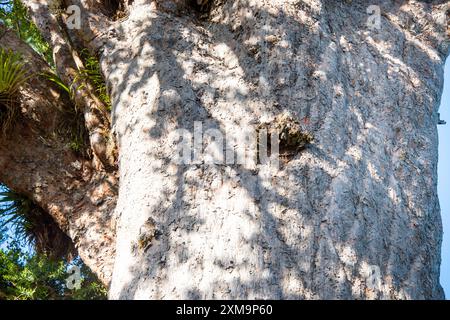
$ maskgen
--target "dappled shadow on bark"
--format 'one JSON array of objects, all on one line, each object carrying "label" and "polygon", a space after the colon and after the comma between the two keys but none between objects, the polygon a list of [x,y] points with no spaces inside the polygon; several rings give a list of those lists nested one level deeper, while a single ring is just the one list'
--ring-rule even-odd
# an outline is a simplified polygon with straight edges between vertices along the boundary
[{"label": "dappled shadow on bark", "polygon": [[[298,9],[312,17],[311,25],[303,25],[298,19],[283,11],[276,14],[259,9],[239,26],[229,24],[195,25],[191,17],[178,17],[156,12],[146,23],[142,22],[139,49],[133,57],[142,57],[150,47],[152,63],[144,66],[139,58],[131,60],[116,91],[115,104],[125,105],[128,97],[145,92],[144,81],[128,84],[126,80],[139,73],[146,79],[157,76],[160,96],[153,110],[146,112],[154,125],[146,129],[150,138],[161,144],[167,143],[168,130],[173,128],[193,131],[195,121],[201,121],[205,129],[216,128],[225,136],[227,131],[216,110],[212,110],[203,94],[211,90],[216,105],[221,94],[241,106],[237,109],[241,114],[273,115],[286,109],[302,120],[315,135],[315,142],[290,162],[278,173],[268,178],[261,175],[262,166],[255,170],[236,165],[229,166],[233,176],[240,176],[239,187],[252,199],[256,199],[258,216],[248,215],[261,229],[248,237],[246,245],[255,249],[260,265],[257,270],[267,272],[244,278],[238,271],[255,267],[244,261],[221,260],[219,251],[214,266],[235,274],[232,281],[212,281],[206,293],[193,284],[181,297],[196,299],[211,297],[210,292],[221,292],[221,297],[302,299],[307,298],[402,298],[442,298],[436,272],[441,230],[429,232],[439,220],[435,190],[415,204],[404,194],[412,180],[423,177],[415,171],[417,167],[431,177],[436,169],[432,158],[429,165],[415,162],[410,166],[399,163],[392,155],[405,146],[398,139],[414,139],[413,135],[394,130],[405,120],[396,118],[400,114],[418,130],[424,125],[433,126],[438,100],[422,101],[429,109],[419,113],[425,120],[419,122],[402,110],[402,95],[398,92],[398,100],[379,105],[386,85],[376,86],[385,73],[383,62],[386,56],[373,43],[360,43],[362,35],[354,27],[364,28],[366,19],[364,2],[356,1],[353,5],[361,8],[359,16],[344,3],[325,2],[321,13],[305,4]],[[174,253],[174,246],[178,246],[178,264],[183,265],[190,261],[190,251],[170,241],[174,224],[188,234],[196,232],[206,222],[200,217],[186,214],[193,204],[184,200],[189,187],[202,188],[200,181],[187,181],[186,175],[192,166],[178,165],[171,177],[176,188],[172,204],[167,207],[164,202],[173,194],[158,194],[161,204],[152,205],[150,216],[156,220],[162,234],[149,249],[135,259],[129,270],[132,279],[122,285],[118,298],[133,298],[146,282],[157,287],[161,278],[170,276],[170,267],[166,265],[165,253]],[[199,70],[211,71],[195,59],[199,45],[196,38],[212,47],[223,43],[233,51],[246,84],[252,84],[247,94],[236,86],[234,92],[217,92],[215,85],[198,82],[187,72],[182,57],[191,57]],[[382,288],[379,293],[370,291],[361,270],[371,265],[380,266]],[[433,66],[429,54],[413,43],[405,40],[404,48],[417,51],[412,57],[421,56]],[[118,132],[124,137],[141,127],[137,118]],[[403,68],[408,71],[419,68],[414,59],[405,59]],[[260,24],[261,18],[265,21],[268,33],[252,31],[252,26]],[[165,171],[173,159],[163,153],[159,158]],[[188,100],[164,99],[164,92],[174,92]],[[162,298],[168,293],[153,287],[151,296]],[[420,149],[421,154],[432,153],[435,144]],[[258,40],[249,47],[245,42],[252,34]],[[207,171],[207,164],[197,164],[200,170]],[[402,76],[395,73],[393,82],[402,80]],[[118,123],[124,112],[113,115]],[[114,52],[119,56],[129,54],[124,50]],[[271,35],[282,35],[277,40],[271,39]],[[282,213],[274,213],[274,207],[280,208]],[[374,200],[384,198],[386,202],[378,203]],[[425,185],[435,185],[424,178]],[[372,67],[370,74],[361,71]],[[285,284],[288,279],[299,283]],[[392,13],[396,13],[397,7],[391,6]],[[351,46],[360,48],[351,53]],[[286,183],[291,177],[296,183]],[[256,111],[255,106],[266,108]],[[188,37],[187,32],[197,37]]]}]

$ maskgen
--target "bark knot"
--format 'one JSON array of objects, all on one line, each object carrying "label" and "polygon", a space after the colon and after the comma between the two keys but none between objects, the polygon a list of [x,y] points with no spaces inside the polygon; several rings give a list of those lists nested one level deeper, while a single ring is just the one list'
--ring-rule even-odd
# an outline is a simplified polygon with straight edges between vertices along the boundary
[{"label": "bark knot", "polygon": [[267,149],[269,153],[271,150],[270,143],[272,134],[278,135],[279,145],[279,150],[280,158],[289,161],[297,154],[313,142],[314,138],[313,134],[308,130],[294,117],[287,113],[282,113],[274,118],[272,121],[262,123],[257,127],[258,141],[258,150],[260,146],[259,136],[261,130],[265,129],[267,133],[267,142],[268,144]]}]

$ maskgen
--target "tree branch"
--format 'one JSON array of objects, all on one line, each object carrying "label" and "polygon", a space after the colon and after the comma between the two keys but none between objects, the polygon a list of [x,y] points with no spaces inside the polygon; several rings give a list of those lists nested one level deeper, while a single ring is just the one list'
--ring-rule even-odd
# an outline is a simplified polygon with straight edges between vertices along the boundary
[{"label": "tree branch", "polygon": [[64,138],[58,134],[68,115],[64,111],[71,107],[71,103],[67,96],[63,94],[49,80],[37,75],[44,71],[49,71],[47,64],[28,46],[18,39],[14,32],[5,30],[0,25],[0,33],[5,32],[0,46],[21,53],[26,63],[26,68],[35,76],[30,79],[28,84],[21,89],[19,105],[15,106],[21,111],[20,118],[7,137],[0,137],[0,180],[10,188],[27,196],[49,213],[60,227],[73,241],[82,259],[98,276],[105,284],[109,284],[115,249],[115,238],[113,213],[117,195],[117,180],[114,175],[95,170],[89,161],[78,156],[70,150]]},{"label": "tree branch", "polygon": [[72,86],[74,93],[74,101],[76,106],[80,107],[84,114],[86,127],[89,133],[90,144],[94,154],[94,162],[97,168],[103,167],[111,172],[115,167],[115,160],[108,152],[111,148],[107,146],[111,141],[108,136],[110,131],[110,117],[109,112],[104,104],[98,99],[94,93],[95,91],[88,82],[80,79],[79,72],[84,69],[83,63],[78,54],[71,45],[66,32],[65,26],[61,17],[52,13],[48,1],[24,1],[28,7],[33,20],[41,32],[44,38],[50,45],[53,49],[53,55],[57,73],[63,82]]}]

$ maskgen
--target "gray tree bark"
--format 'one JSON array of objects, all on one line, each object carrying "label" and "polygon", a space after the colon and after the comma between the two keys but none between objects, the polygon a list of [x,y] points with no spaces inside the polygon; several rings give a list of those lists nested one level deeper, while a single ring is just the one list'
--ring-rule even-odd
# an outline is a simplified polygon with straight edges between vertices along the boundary
[{"label": "gray tree bark", "polygon": [[[100,52],[104,72],[113,98],[112,129],[118,141],[120,186],[114,215],[115,227],[110,229],[116,245],[110,291],[110,299],[167,299],[171,298],[258,299],[438,299],[445,298],[439,282],[440,251],[442,230],[437,192],[437,115],[443,83],[443,66],[449,51],[447,1],[391,1],[259,0],[212,1],[207,17],[193,9],[189,1],[158,1],[136,0],[127,6],[128,14],[125,18],[109,22],[109,27],[98,33],[94,25],[88,30],[96,37],[82,40],[91,50]],[[297,123],[314,137],[311,143],[280,160],[280,168],[266,164],[221,162],[222,146],[205,138],[204,151],[192,164],[176,164],[177,145],[171,136],[175,130],[184,129],[194,135],[195,122],[201,123],[203,133],[212,128],[221,133],[230,149],[245,146],[245,133],[261,126],[276,125],[280,118]],[[376,10],[371,4],[380,8],[380,23],[377,29]],[[219,164],[208,163],[208,155],[213,156]],[[78,248],[88,254],[89,245]],[[86,11],[88,1],[79,1]],[[87,262],[96,271],[94,261]]]},{"label": "gray tree bark", "polygon": [[[120,189],[116,212],[118,217],[117,252],[110,298],[260,298],[264,299],[357,298],[444,298],[439,282],[440,247],[442,231],[437,193],[437,114],[443,82],[443,66],[449,44],[442,16],[448,6],[443,0],[430,3],[382,1],[380,29],[369,29],[368,1],[315,1],[225,1],[213,9],[208,21],[198,22],[182,11],[181,16],[158,10],[154,3],[135,1],[126,20],[116,28],[117,37],[109,41],[104,50],[104,69],[113,91],[114,107],[114,128],[120,143]],[[242,132],[254,124],[271,121],[282,112],[288,112],[304,122],[315,141],[277,171],[266,166],[208,165],[201,160],[195,165],[175,165],[172,160],[176,145],[168,143],[172,131],[183,127],[193,133],[195,120],[202,122],[203,130],[217,129],[238,145],[243,143]],[[160,234],[146,250],[135,249],[147,223],[155,223]],[[371,280],[367,273],[379,274],[379,279]]]}]

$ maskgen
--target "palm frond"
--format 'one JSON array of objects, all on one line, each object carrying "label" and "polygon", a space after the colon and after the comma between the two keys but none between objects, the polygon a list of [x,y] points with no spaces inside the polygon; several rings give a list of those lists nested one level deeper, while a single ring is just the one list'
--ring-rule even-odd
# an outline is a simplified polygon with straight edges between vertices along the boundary
[{"label": "palm frond", "polygon": [[0,192],[0,228],[6,226],[13,231],[16,240],[24,245],[32,245],[37,252],[47,255],[51,258],[58,259],[62,257],[71,257],[75,255],[75,249],[69,237],[60,229],[51,216],[31,200],[25,196],[10,190],[4,192]]},{"label": "palm frond", "polygon": [[43,76],[50,81],[54,83],[61,89],[68,94],[72,99],[73,95],[73,90],[62,81],[58,75],[54,73],[49,72],[47,73],[42,73],[42,77]]},{"label": "palm frond", "polygon": [[18,92],[19,90],[31,76],[24,67],[24,63],[20,54],[14,53],[10,50],[5,50],[0,47],[0,130],[4,134],[12,127],[19,113],[17,106],[18,98]]},{"label": "palm frond", "polygon": [[28,80],[29,76],[26,71],[20,54],[14,53],[10,50],[7,51],[1,48],[0,49],[0,97],[11,97],[15,95],[18,91],[21,86]]}]

